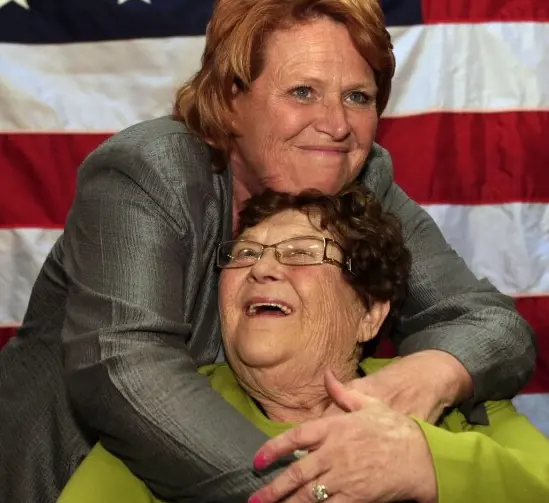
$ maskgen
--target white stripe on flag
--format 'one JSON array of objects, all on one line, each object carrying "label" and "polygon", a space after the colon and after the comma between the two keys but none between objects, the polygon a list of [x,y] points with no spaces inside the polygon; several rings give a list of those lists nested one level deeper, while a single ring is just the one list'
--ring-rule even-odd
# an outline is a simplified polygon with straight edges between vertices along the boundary
[{"label": "white stripe on flag", "polygon": [[[0,84],[3,94],[11,96],[0,112],[0,131],[116,131],[143,120],[169,113],[176,88],[198,69],[204,42],[204,37],[179,37],[173,38],[51,45],[0,44]],[[549,47],[549,23],[486,23],[429,25],[389,29],[394,37],[397,65],[392,96],[385,117],[400,116],[436,111],[469,111],[542,110],[549,109],[549,87],[541,84],[549,80],[549,51],[533,50],[533,47]]]},{"label": "white stripe on flag", "polygon": [[[430,205],[425,207],[437,222],[445,236],[478,277],[487,277],[499,290],[512,295],[532,294],[537,295],[549,293],[549,205],[539,204],[514,203],[501,205],[462,206],[458,205]],[[49,250],[62,230],[24,229],[2,229],[0,233],[0,324],[12,324],[20,322],[25,311],[32,285]]]},{"label": "white stripe on flag", "polygon": [[384,115],[392,117],[442,111],[473,112],[549,110],[549,88],[545,83],[549,81],[549,51],[533,49],[549,47],[549,23],[517,23],[486,23],[423,25],[391,29],[395,51],[397,69],[393,83],[395,91]]},{"label": "white stripe on flag", "polygon": [[20,323],[26,310],[32,287],[46,257],[58,236],[61,234],[62,230],[34,229],[8,229],[0,230],[0,325],[16,325]]},{"label": "white stripe on flag", "polygon": [[526,394],[516,396],[513,400],[514,405],[520,412],[528,417],[531,422],[537,426],[543,433],[549,437],[549,394]]},{"label": "white stripe on flag", "polygon": [[486,277],[502,292],[515,295],[534,294],[543,294],[549,292],[549,204],[509,203],[498,205],[429,205],[423,206],[437,223],[448,241],[478,277]]},{"label": "white stripe on flag", "polygon": [[4,101],[0,114],[0,131],[116,131],[140,121],[164,115],[170,112],[176,89],[198,69],[204,44],[204,37],[170,38],[53,45],[34,45],[0,44],[0,94],[11,97]]}]

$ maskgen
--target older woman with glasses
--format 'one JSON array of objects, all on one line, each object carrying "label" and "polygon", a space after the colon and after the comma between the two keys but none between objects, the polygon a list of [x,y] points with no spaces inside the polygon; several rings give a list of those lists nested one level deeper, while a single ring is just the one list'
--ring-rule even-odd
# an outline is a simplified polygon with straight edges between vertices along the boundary
[{"label": "older woman with glasses", "polygon": [[[458,410],[449,410],[437,427],[395,411],[375,399],[353,391],[351,384],[364,374],[374,374],[392,362],[370,357],[381,325],[397,321],[398,309],[406,293],[410,261],[397,221],[383,211],[370,193],[356,186],[335,197],[307,193],[296,196],[271,192],[251,200],[241,215],[239,239],[221,242],[217,251],[217,265],[222,269],[219,296],[222,336],[229,364],[215,364],[199,369],[216,392],[266,434],[274,438],[256,455],[255,466],[261,471],[281,456],[294,454],[297,459],[282,478],[254,494],[249,501],[255,503],[334,501],[356,503],[415,501],[419,503],[483,502],[514,503],[546,503],[549,499],[549,440],[515,410],[509,401],[486,402],[490,426],[472,426]],[[157,501],[150,491],[119,461],[98,444],[70,482],[58,503],[141,503]],[[331,465],[322,463],[321,451],[331,460],[339,442],[322,442],[324,431],[318,420],[334,400],[347,413],[350,421],[368,426],[368,450],[355,449],[345,461],[348,468],[366,459],[361,484],[350,483],[355,476],[350,468],[342,478]],[[341,415],[331,417],[339,441],[355,445],[357,432],[341,428]],[[309,432],[297,425],[307,422],[316,426]]]}]

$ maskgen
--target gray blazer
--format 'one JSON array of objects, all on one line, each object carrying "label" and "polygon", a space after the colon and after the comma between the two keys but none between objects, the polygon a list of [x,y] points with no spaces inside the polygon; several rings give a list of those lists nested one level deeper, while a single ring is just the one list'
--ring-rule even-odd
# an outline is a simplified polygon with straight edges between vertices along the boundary
[{"label": "gray blazer", "polygon": [[[49,255],[35,284],[23,326],[17,338],[0,354],[0,500],[22,502],[53,501],[79,462],[98,438],[164,499],[180,501],[243,501],[270,477],[252,472],[252,455],[267,438],[209,388],[206,378],[196,373],[197,365],[215,362],[221,346],[217,301],[217,274],[214,264],[216,244],[231,235],[231,173],[213,174],[208,147],[172,118],[162,118],[135,125],[109,139],[85,160],[79,171],[76,197],[63,233]],[[399,216],[413,259],[410,292],[395,340],[402,355],[434,347],[458,357],[474,378],[475,396],[469,405],[488,399],[508,398],[523,386],[533,371],[535,357],[534,334],[517,312],[511,299],[499,293],[486,279],[478,281],[447,243],[431,218],[394,183],[389,154],[376,144],[361,177],[388,210]]]}]

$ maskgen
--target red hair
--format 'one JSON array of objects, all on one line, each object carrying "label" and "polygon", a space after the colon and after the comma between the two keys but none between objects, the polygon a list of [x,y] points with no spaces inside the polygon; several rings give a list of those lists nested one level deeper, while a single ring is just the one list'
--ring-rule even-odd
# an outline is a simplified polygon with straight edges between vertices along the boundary
[{"label": "red hair", "polygon": [[206,42],[200,70],[178,91],[174,108],[174,115],[185,123],[189,130],[211,145],[217,152],[216,167],[222,170],[231,146],[231,134],[232,126],[229,121],[234,83],[238,84],[241,89],[247,90],[262,71],[264,50],[270,33],[326,16],[345,25],[357,50],[373,69],[378,90],[376,105],[379,117],[388,103],[395,66],[395,61],[390,36],[386,28],[383,13],[377,0],[217,0],[206,34]]}]

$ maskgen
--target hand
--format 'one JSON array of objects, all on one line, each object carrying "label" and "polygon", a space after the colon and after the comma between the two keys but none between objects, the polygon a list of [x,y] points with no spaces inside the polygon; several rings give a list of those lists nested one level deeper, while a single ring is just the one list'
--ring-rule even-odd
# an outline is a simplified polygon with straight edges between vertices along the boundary
[{"label": "hand", "polygon": [[283,500],[287,503],[314,502],[311,485],[316,482],[327,487],[330,503],[350,502],[365,503],[414,500],[424,503],[436,501],[437,494],[435,473],[427,443],[419,427],[415,421],[393,410],[379,400],[345,387],[328,371],[325,376],[326,388],[333,401],[348,414],[336,415],[307,422],[266,442],[258,452],[254,461],[255,469],[264,469],[281,456],[289,455],[297,449],[307,449],[310,453],[293,463],[272,481],[251,496],[250,503],[274,503]]},{"label": "hand", "polygon": [[[471,376],[459,361],[448,353],[435,350],[426,350],[396,360],[374,374],[350,382],[346,386],[372,397],[378,398],[395,410],[402,413],[435,424],[446,407],[450,407],[472,395],[473,391],[473,385]],[[324,416],[334,415],[342,412],[335,403],[325,411]]]}]

